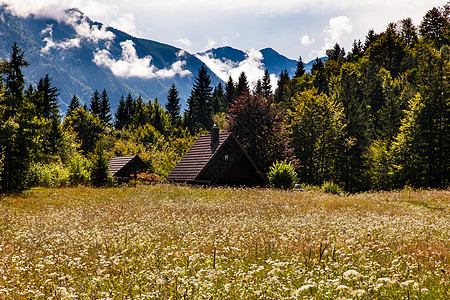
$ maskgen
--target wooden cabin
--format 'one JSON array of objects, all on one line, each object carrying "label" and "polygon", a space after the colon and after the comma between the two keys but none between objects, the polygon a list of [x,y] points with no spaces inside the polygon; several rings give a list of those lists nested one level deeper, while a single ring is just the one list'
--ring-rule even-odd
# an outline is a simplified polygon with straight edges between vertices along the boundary
[{"label": "wooden cabin", "polygon": [[110,174],[117,178],[119,182],[124,182],[128,181],[133,178],[137,179],[137,174],[144,170],[147,166],[141,159],[137,154],[132,156],[125,156],[115,157],[110,160],[109,165],[109,170]]},{"label": "wooden cabin", "polygon": [[200,136],[197,140],[172,171],[169,175],[166,180],[172,182],[199,184],[226,185],[230,185],[235,186],[239,185],[254,186],[267,184],[267,180],[237,139],[232,133],[219,133],[219,128],[213,127],[211,134]]}]

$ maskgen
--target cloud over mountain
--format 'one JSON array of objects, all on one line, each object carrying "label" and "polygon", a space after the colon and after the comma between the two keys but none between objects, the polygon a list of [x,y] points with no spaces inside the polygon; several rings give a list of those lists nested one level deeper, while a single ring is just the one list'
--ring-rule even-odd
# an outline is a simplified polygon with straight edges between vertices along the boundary
[{"label": "cloud over mountain", "polygon": [[133,41],[128,40],[120,43],[122,50],[121,59],[114,59],[109,51],[105,49],[96,51],[94,55],[93,61],[96,65],[109,68],[113,74],[119,77],[135,77],[148,79],[159,78],[171,78],[177,75],[181,77],[191,75],[191,71],[183,69],[187,62],[179,60],[173,63],[170,68],[158,69],[153,65],[151,63],[152,57],[148,56],[141,58],[138,57]]},{"label": "cloud over mountain", "polygon": [[197,54],[195,56],[203,62],[221,79],[226,82],[230,76],[236,81],[238,80],[240,74],[244,71],[251,86],[253,86],[256,82],[256,81],[264,76],[264,65],[262,61],[264,57],[261,52],[254,49],[249,49],[245,51],[245,59],[239,62],[235,62],[231,60],[223,58],[215,58],[213,54],[209,51]]}]

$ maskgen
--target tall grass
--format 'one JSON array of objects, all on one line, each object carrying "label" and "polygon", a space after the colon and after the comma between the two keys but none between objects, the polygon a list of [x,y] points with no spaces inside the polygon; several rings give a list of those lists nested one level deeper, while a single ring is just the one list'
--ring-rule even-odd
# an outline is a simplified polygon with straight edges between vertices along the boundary
[{"label": "tall grass", "polygon": [[299,192],[265,189],[209,188],[161,185],[129,188],[92,189],[88,188],[34,189],[22,195],[4,197],[0,202],[0,298],[73,299],[112,299],[133,298],[168,299],[172,298],[213,299],[259,298],[264,299],[375,299],[449,299],[450,248],[450,191],[405,191],[338,196],[317,191]]}]

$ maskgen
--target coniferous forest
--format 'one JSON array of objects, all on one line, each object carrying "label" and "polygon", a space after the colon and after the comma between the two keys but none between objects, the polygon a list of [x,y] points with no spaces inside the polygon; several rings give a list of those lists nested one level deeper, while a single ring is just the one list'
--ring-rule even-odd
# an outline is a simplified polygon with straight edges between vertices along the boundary
[{"label": "coniferous forest", "polygon": [[148,172],[157,174],[164,179],[200,134],[205,134],[215,123],[223,130],[233,132],[261,170],[266,174],[276,161],[288,161],[294,166],[300,183],[315,185],[332,182],[351,192],[394,189],[404,187],[449,188],[449,174],[450,54],[450,6],[429,9],[418,26],[409,18],[388,25],[383,32],[368,31],[364,41],[355,40],[352,49],[347,51],[338,44],[326,51],[327,61],[317,59],[310,73],[305,72],[302,57],[298,59],[297,71],[292,79],[285,70],[279,74],[277,82],[271,82],[268,72],[252,87],[243,72],[236,83],[231,77],[225,84],[211,85],[210,75],[205,67],[200,68],[193,84],[186,111],[181,112],[179,94],[175,85],[171,86],[164,107],[157,100],[123,95],[115,112],[111,111],[107,90],[94,92],[88,105],[82,105],[76,94],[71,98],[68,110],[63,117],[58,107],[59,88],[52,85],[52,80],[46,73],[35,87],[25,82],[22,71],[31,63],[26,61],[20,45],[12,44],[10,57],[1,62],[0,109],[0,193],[11,193],[35,186],[64,186],[86,184],[101,186],[108,183],[107,166],[109,157],[138,154],[148,166]]}]

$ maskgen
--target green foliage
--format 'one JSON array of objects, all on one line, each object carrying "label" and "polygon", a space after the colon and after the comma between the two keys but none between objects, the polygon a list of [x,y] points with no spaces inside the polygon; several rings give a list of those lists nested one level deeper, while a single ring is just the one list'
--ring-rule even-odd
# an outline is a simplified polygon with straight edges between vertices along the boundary
[{"label": "green foliage", "polygon": [[294,167],[292,166],[291,162],[287,163],[285,159],[284,161],[277,161],[271,166],[267,174],[270,184],[277,188],[288,189],[292,189],[297,181],[297,174]]},{"label": "green foliage", "polygon": [[327,181],[322,184],[321,189],[324,192],[334,194],[341,194],[343,190],[340,186],[331,181]]},{"label": "green foliage", "polygon": [[345,128],[343,110],[342,105],[338,102],[333,100],[325,94],[318,94],[317,90],[314,88],[298,94],[292,100],[292,106],[287,112],[286,126],[294,149],[294,154],[302,166],[300,173],[300,177],[301,181],[313,184],[319,184],[326,180],[339,180],[340,178],[342,163],[339,158],[345,152],[348,147],[348,142],[345,138]]},{"label": "green foliage", "polygon": [[67,164],[67,168],[69,172],[69,179],[71,185],[87,185],[90,179],[90,174],[91,164],[89,160],[80,154],[77,153],[71,156]]},{"label": "green foliage", "polygon": [[97,147],[92,164],[91,172],[90,174],[91,184],[96,187],[103,187],[107,185],[111,182],[108,169],[108,160],[102,149],[98,148]]},{"label": "green foliage", "polygon": [[71,175],[69,169],[60,164],[56,163],[44,164],[39,162],[31,164],[28,172],[27,183],[28,187],[60,187],[69,186],[71,182]]},{"label": "green foliage", "polygon": [[104,126],[98,117],[88,112],[84,108],[80,107],[69,116],[65,118],[63,126],[65,130],[75,135],[80,144],[80,149],[85,153],[93,153],[96,143],[100,139],[100,135],[104,132]]},{"label": "green foliage", "polygon": [[366,167],[366,175],[369,180],[371,189],[378,189],[387,190],[394,187],[394,172],[391,149],[389,141],[375,140],[370,146],[367,151],[365,155]]},{"label": "green foliage", "polygon": [[188,127],[193,132],[203,129],[209,130],[212,125],[212,102],[211,104],[212,96],[212,92],[213,88],[210,86],[211,80],[205,65],[201,65],[203,66],[198,70],[198,75],[195,79],[191,94],[187,102],[188,106],[186,113],[186,123]]}]

